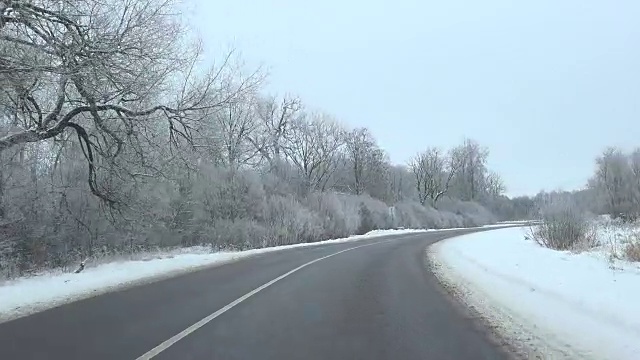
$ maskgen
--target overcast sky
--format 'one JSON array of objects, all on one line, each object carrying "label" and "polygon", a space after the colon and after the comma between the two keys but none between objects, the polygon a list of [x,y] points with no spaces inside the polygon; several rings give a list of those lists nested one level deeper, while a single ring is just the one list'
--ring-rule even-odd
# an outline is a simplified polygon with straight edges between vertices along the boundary
[{"label": "overcast sky", "polygon": [[298,94],[309,106],[326,110],[350,126],[367,126],[395,163],[404,163],[417,152],[429,146],[452,147],[469,136],[490,149],[490,167],[501,174],[507,185],[509,195],[533,194],[542,189],[575,189],[583,186],[593,170],[594,159],[608,144],[630,149],[640,141],[640,1],[542,0],[531,1],[495,0],[476,1],[380,0],[359,1],[339,0],[310,1],[302,0],[192,0],[190,9],[193,25],[204,39],[209,58],[219,57],[223,49],[232,46],[240,51],[249,66],[265,65],[271,70],[267,92]]}]

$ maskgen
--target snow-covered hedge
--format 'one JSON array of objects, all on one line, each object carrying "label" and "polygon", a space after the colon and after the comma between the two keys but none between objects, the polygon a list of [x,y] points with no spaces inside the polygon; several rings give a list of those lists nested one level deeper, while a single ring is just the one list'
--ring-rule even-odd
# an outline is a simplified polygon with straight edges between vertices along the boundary
[{"label": "snow-covered hedge", "polygon": [[[318,241],[365,233],[375,229],[408,228],[418,229],[481,226],[495,221],[494,216],[479,204],[444,198],[440,201],[437,209],[408,201],[391,205],[367,195],[355,195],[329,191],[305,193],[300,192],[295,180],[280,181],[274,176],[240,171],[232,174],[227,169],[203,168],[198,178],[162,182],[160,186],[154,183],[153,196],[139,199],[135,222],[125,222],[118,218],[113,221],[100,213],[98,208],[83,213],[78,218],[87,228],[78,228],[76,219],[64,219],[58,215],[58,224],[42,222],[42,228],[15,228],[10,238],[11,246],[0,247],[0,278],[10,278],[45,269],[57,268],[73,270],[82,258],[96,259],[114,257],[169,248],[205,245],[218,249],[240,250]],[[56,219],[55,209],[51,209],[50,219]],[[86,236],[88,228],[92,235]]]}]

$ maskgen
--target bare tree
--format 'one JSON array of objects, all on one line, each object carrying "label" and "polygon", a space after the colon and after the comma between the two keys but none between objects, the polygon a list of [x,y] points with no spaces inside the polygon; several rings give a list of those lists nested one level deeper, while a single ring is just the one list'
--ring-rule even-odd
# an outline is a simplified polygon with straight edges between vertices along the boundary
[{"label": "bare tree", "polygon": [[0,4],[0,85],[17,120],[17,129],[0,138],[0,152],[22,143],[38,142],[60,136],[65,131],[75,131],[89,166],[89,185],[92,192],[106,200],[110,200],[97,186],[96,177],[97,155],[112,163],[121,153],[126,144],[160,120],[166,121],[170,141],[175,144],[182,139],[190,142],[192,128],[213,110],[228,102],[230,98],[254,86],[257,80],[255,76],[237,81],[237,76],[231,76],[227,62],[199,77],[196,68],[201,48],[185,44],[185,34],[177,19],[173,2],[169,0],[87,0],[77,1],[61,0],[19,1],[2,0]]},{"label": "bare tree", "polygon": [[389,166],[389,175],[388,186],[389,198],[392,203],[397,203],[409,199],[415,199],[417,195],[415,183],[413,175],[405,166],[401,165]]},{"label": "bare tree", "polygon": [[249,139],[261,156],[269,164],[269,170],[275,170],[279,162],[283,160],[283,148],[287,138],[291,130],[292,123],[301,113],[302,106],[299,98],[294,97],[284,96],[279,103],[276,97],[269,97],[257,100],[255,108],[258,124],[259,131],[253,132]]},{"label": "bare tree", "polygon": [[487,172],[487,168],[486,163],[489,153],[488,149],[482,146],[476,141],[469,139],[465,139],[462,145],[452,149],[452,153],[459,165],[458,171],[452,182],[452,188],[454,195],[462,200],[469,201],[477,200],[486,188],[485,183]]},{"label": "bare tree", "polygon": [[342,149],[345,141],[345,131],[337,122],[325,114],[316,113],[311,115],[311,119],[299,118],[294,121],[291,128],[291,133],[284,148],[287,157],[294,165],[303,178],[306,190],[326,190],[333,174],[344,157]]},{"label": "bare tree", "polygon": [[439,199],[448,192],[451,180],[456,173],[460,165],[459,159],[452,154],[448,156],[444,154],[442,150],[432,147],[417,155],[410,163],[410,167],[415,177],[417,191],[420,203],[424,206],[429,199],[431,205],[435,207]]},{"label": "bare tree", "polygon": [[493,197],[497,197],[503,194],[506,188],[502,179],[498,173],[494,172],[489,172],[485,179],[486,191],[489,195]]},{"label": "bare tree", "polygon": [[596,159],[596,172],[589,182],[590,186],[598,191],[605,200],[607,212],[615,217],[622,215],[635,215],[638,206],[634,204],[635,183],[633,166],[630,161],[630,157],[625,154],[618,148],[610,147],[605,150],[602,155]]},{"label": "bare tree", "polygon": [[254,103],[252,98],[248,97],[224,105],[221,110],[214,114],[215,123],[213,136],[217,137],[221,146],[224,160],[223,164],[231,169],[233,172],[241,166],[253,163],[259,154],[259,150],[254,147],[250,141],[251,137],[258,131],[258,124],[255,118]]},{"label": "bare tree", "polygon": [[630,169],[632,174],[631,195],[632,201],[634,205],[637,216],[640,216],[640,148],[636,148],[629,156]]},{"label": "bare tree", "polygon": [[366,191],[370,192],[375,185],[376,180],[384,180],[383,177],[387,172],[384,152],[379,148],[369,130],[365,128],[357,128],[348,133],[346,139],[346,154],[352,170],[352,190],[357,196]]}]

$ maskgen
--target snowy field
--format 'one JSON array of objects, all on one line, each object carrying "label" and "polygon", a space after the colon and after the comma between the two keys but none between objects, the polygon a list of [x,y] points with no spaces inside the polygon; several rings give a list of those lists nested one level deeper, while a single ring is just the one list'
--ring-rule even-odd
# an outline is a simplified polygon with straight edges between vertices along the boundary
[{"label": "snowy field", "polygon": [[612,251],[620,249],[630,230],[599,225],[598,233],[601,245],[590,251],[575,253],[547,249],[525,238],[529,228],[511,228],[467,235],[440,242],[428,249],[428,260],[440,280],[476,313],[484,318],[498,334],[514,346],[525,358],[610,359],[640,359],[640,264],[621,260],[622,256],[612,256]]}]

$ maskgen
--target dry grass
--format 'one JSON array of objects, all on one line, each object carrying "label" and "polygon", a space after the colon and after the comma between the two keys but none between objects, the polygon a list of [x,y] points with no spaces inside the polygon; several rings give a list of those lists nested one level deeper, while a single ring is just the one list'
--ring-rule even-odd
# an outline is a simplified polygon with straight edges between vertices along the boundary
[{"label": "dry grass", "polygon": [[604,251],[608,253],[610,263],[613,264],[616,260],[636,262],[640,262],[640,223],[632,223],[624,222],[619,219],[614,219],[604,218],[596,223],[599,230],[599,236],[600,244]]}]

